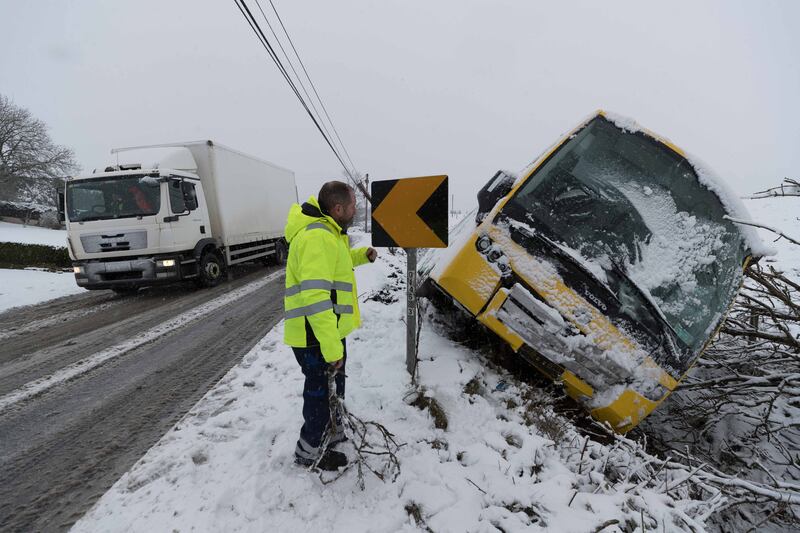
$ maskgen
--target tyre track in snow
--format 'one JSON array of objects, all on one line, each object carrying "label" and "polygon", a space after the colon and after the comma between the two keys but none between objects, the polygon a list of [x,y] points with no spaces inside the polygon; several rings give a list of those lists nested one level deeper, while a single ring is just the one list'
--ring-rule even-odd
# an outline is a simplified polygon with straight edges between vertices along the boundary
[{"label": "tyre track in snow", "polygon": [[[283,276],[279,274],[273,281],[199,318],[139,345],[70,380],[0,412],[0,531],[63,531],[70,526],[220,378],[282,317]],[[43,357],[40,349],[33,351],[41,360],[14,374],[16,384],[24,377],[42,378],[52,371],[113,345],[119,338],[132,336],[148,328],[144,325],[163,323],[181,313],[263,277],[263,269],[209,291],[177,290],[164,298],[153,294],[130,299],[131,313],[124,312],[126,305],[118,306],[126,318],[118,319],[116,328],[107,308],[73,319],[73,327],[65,329],[57,320],[50,327],[63,331],[43,333],[50,341],[50,357]],[[0,370],[28,359],[31,353],[23,354],[23,343],[12,344],[21,335],[13,335],[1,342],[5,364],[0,361]],[[99,334],[81,334],[69,343],[69,332],[91,329],[84,322],[95,322]],[[12,384],[8,375],[0,394],[6,394]],[[75,311],[68,306],[60,308],[55,314]],[[16,352],[7,351],[9,341]],[[110,302],[101,300],[96,305]]]}]

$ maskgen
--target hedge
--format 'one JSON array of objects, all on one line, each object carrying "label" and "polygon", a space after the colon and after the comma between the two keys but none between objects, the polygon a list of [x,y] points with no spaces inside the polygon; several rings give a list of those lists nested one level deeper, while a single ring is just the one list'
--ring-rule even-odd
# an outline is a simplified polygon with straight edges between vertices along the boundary
[{"label": "hedge", "polygon": [[66,248],[43,245],[4,242],[0,242],[0,268],[20,268],[33,267],[55,269],[70,269],[72,265]]}]

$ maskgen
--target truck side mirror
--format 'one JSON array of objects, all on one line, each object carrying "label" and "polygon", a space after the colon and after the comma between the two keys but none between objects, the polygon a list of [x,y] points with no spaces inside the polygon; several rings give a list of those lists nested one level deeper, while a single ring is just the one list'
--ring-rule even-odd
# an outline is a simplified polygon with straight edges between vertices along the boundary
[{"label": "truck side mirror", "polygon": [[66,219],[65,214],[65,196],[64,192],[57,191],[57,206],[58,222],[65,222]]},{"label": "truck side mirror", "polygon": [[198,208],[198,202],[197,200],[195,186],[191,183],[185,181],[181,181],[181,187],[183,196],[186,207],[190,212]]},{"label": "truck side mirror", "polygon": [[476,216],[476,223],[480,224],[487,215],[494,207],[500,199],[507,195],[512,189],[516,179],[503,171],[499,170],[478,193],[477,197],[478,201],[478,210]]}]

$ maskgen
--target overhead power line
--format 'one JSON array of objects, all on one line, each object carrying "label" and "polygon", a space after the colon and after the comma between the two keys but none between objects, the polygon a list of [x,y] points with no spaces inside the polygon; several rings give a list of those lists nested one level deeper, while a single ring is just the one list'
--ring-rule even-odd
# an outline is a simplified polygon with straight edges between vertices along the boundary
[{"label": "overhead power line", "polygon": [[[345,163],[341,155],[326,132],[326,129],[321,125],[322,119],[313,114],[309,105],[302,96],[296,85],[256,19],[244,0],[234,0],[238,8],[261,44],[264,48],[278,69],[309,116],[319,132],[323,137],[327,144],[341,164],[352,184],[364,194],[367,199],[371,201],[370,196],[363,185],[355,177],[352,172]],[[284,52],[287,59],[298,80],[302,87],[302,81],[294,70],[288,57]],[[336,129],[325,111],[330,123],[336,133]],[[304,92],[308,95],[307,91],[303,88]],[[273,30],[273,35],[277,38]],[[342,146],[346,154],[343,143]],[[319,100],[321,105],[323,101]],[[264,15],[263,9],[261,14]]]},{"label": "overhead power line", "polygon": [[327,109],[318,92],[294,44],[272,0],[269,0],[273,10],[289,42],[292,49],[300,64],[302,69],[306,76],[329,122],[352,167],[356,168],[333,122],[328,113]]},{"label": "overhead power line", "polygon": [[[325,132],[326,136],[330,139],[331,137],[330,132],[326,126],[325,122],[311,97],[308,92],[303,81],[295,68],[293,63],[283,46],[280,39],[274,29],[263,9],[260,0],[256,0],[257,6],[262,16],[282,53],[286,62],[293,73],[298,85],[300,86],[316,116]],[[356,169],[350,160],[350,168],[353,172]],[[339,146],[344,149],[340,139]],[[334,125],[329,120],[332,127]]]},{"label": "overhead power line", "polygon": [[294,82],[289,75],[286,69],[244,0],[235,0],[236,4],[261,43],[283,76],[317,128],[348,174],[350,174],[349,170],[342,160],[337,150],[333,145],[317,119],[308,106],[306,102],[300,94]]}]

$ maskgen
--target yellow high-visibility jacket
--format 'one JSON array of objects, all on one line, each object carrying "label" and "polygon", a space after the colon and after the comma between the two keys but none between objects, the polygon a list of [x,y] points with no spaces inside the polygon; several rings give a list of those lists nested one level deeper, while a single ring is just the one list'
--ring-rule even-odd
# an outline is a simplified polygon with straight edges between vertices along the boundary
[{"label": "yellow high-visibility jacket", "polygon": [[348,236],[332,218],[322,213],[316,199],[312,196],[304,205],[294,204],[290,209],[284,234],[290,247],[286,266],[284,303],[285,315],[284,342],[293,347],[319,346],[326,362],[333,362],[343,358],[343,346],[341,340],[360,325],[360,321],[354,267],[367,263],[366,247],[351,249]]}]

